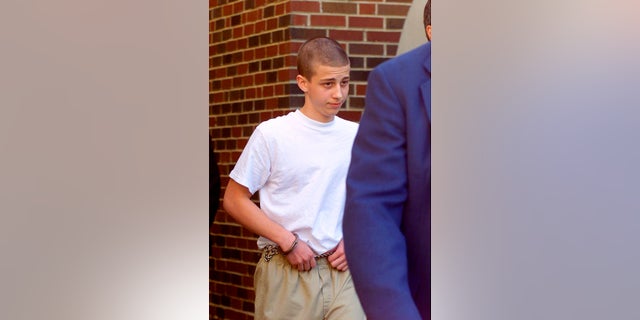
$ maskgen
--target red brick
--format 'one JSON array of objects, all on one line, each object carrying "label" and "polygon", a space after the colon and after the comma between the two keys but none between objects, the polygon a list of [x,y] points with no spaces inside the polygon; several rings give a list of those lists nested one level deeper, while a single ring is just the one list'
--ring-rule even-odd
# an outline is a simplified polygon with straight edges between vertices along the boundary
[{"label": "red brick", "polygon": [[[283,96],[285,94],[284,89],[285,87],[282,85],[278,85],[276,86],[275,87],[275,95],[278,96]],[[286,79],[282,81],[286,81],[290,79]],[[295,74],[293,77],[295,78]],[[296,74],[298,73],[296,72],[295,72]],[[289,74],[286,75],[289,76]]]},{"label": "red brick", "polygon": [[254,56],[254,51],[252,50],[246,50],[248,51],[244,51],[243,56],[243,60],[245,61],[249,61],[253,60]]},{"label": "red brick", "polygon": [[292,25],[297,26],[308,26],[308,16],[306,15],[299,15],[296,14],[292,15]]},{"label": "red brick", "polygon": [[215,93],[217,94],[213,94],[213,99],[214,103],[219,103],[224,101],[224,94],[222,93]]},{"label": "red brick", "polygon": [[231,158],[231,157],[230,153],[226,152],[221,152],[223,153],[218,153],[219,159],[219,161],[224,163],[225,162],[229,162]]},{"label": "red brick", "polygon": [[322,5],[322,12],[327,13],[336,13],[349,14],[353,14],[357,13],[357,4],[345,2],[323,2]]},{"label": "red brick", "polygon": [[382,55],[384,52],[384,46],[380,44],[358,44],[350,43],[349,46],[349,52],[352,54],[376,55]]},{"label": "red brick", "polygon": [[405,19],[403,18],[387,18],[385,19],[386,21],[385,27],[387,30],[391,30],[395,29],[398,30],[402,30],[404,26]]},{"label": "red brick", "polygon": [[277,28],[278,26],[278,19],[276,18],[272,18],[266,21],[266,30],[273,30]]},{"label": "red brick", "polygon": [[374,4],[364,3],[360,3],[359,6],[359,14],[362,15],[371,14],[375,14],[376,9],[376,5]]},{"label": "red brick", "polygon": [[253,286],[253,277],[243,277],[242,280],[242,285],[245,286],[250,287],[248,286]]},{"label": "red brick", "polygon": [[407,13],[408,13],[409,7],[408,5],[392,4],[379,4],[378,7],[378,14],[380,15],[391,16],[401,16],[406,17]]},{"label": "red brick", "polygon": [[291,48],[290,43],[286,42],[279,44],[279,51],[280,55],[288,54],[291,53]]},{"label": "red brick", "polygon": [[305,1],[291,0],[290,3],[291,12],[320,12],[320,6],[319,2],[315,1]]},{"label": "red brick", "polygon": [[233,89],[232,88],[232,80],[230,79],[223,79],[221,82],[221,88],[226,91],[222,92],[225,93],[227,93],[226,89],[227,90]]},{"label": "red brick", "polygon": [[245,35],[249,35],[253,34],[255,29],[255,25],[253,24],[248,24],[244,26],[244,33]]},{"label": "red brick", "polygon": [[255,59],[262,59],[266,57],[266,51],[264,47],[260,47],[262,48],[257,48],[255,51]]},{"label": "red brick", "polygon": [[243,29],[245,29],[241,26],[239,26],[233,29],[233,37],[235,38],[239,38],[243,36]]},{"label": "red brick", "polygon": [[394,56],[396,55],[398,46],[396,45],[387,45],[387,53],[385,53],[389,56]]},{"label": "red brick", "polygon": [[[276,109],[284,107],[280,105],[279,104],[279,99],[276,97],[268,99],[267,99],[265,103],[267,109]],[[277,116],[273,113],[272,114],[272,118]]]},{"label": "red brick", "polygon": [[237,43],[234,41],[230,41],[226,42],[226,51],[229,52],[235,51],[237,48]]},{"label": "red brick", "polygon": [[400,32],[385,32],[369,31],[367,32],[366,33],[368,42],[392,42],[396,43],[399,42],[400,36]]},{"label": "red brick", "polygon": [[214,73],[215,72],[214,76],[217,80],[217,78],[221,78],[226,76],[226,68],[217,68],[219,69],[215,69]]},{"label": "red brick", "polygon": [[344,119],[352,121],[356,121],[356,122],[360,121],[361,115],[362,115],[362,111],[361,111],[341,110],[339,114],[340,117]]},{"label": "red brick", "polygon": [[[264,84],[265,82],[266,77],[265,73],[259,73],[254,75],[255,84],[260,85]],[[261,93],[258,94],[261,96]]]},{"label": "red brick", "polygon": [[248,70],[248,64],[240,64],[242,65],[238,65],[237,70],[238,74],[243,75],[241,74],[246,74]]},{"label": "red brick", "polygon": [[289,69],[285,69],[283,70],[279,70],[278,73],[278,81],[281,82],[285,82],[290,80],[294,80],[297,75],[297,70]]},{"label": "red brick", "polygon": [[242,301],[241,301],[237,299],[231,298],[231,306],[233,309],[240,310],[242,309]]},{"label": "red brick", "polygon": [[224,16],[228,16],[232,14],[233,12],[233,5],[227,5],[223,7],[222,10]]},{"label": "red brick", "polygon": [[[250,75],[248,76],[242,77],[242,86],[245,87],[250,86],[254,84],[253,82],[254,78],[254,77]],[[245,88],[245,97],[247,92],[247,91]]]},{"label": "red brick", "polygon": [[365,84],[359,84],[357,85],[356,86],[355,95],[362,96],[364,96],[366,93],[366,89],[367,85]]},{"label": "red brick", "polygon": [[299,28],[290,28],[289,30],[291,37],[291,39],[297,40],[301,40],[306,41],[306,40],[314,37],[325,36],[327,35],[327,31],[326,28],[321,29]]},{"label": "red brick", "polygon": [[272,45],[266,48],[266,53],[268,57],[273,57],[277,55],[278,53],[278,47],[280,47],[276,44],[277,45]]},{"label": "red brick", "polygon": [[382,28],[383,26],[384,19],[383,18],[375,17],[358,17],[350,16],[348,20],[349,22],[349,27],[352,28]]},{"label": "red brick", "polygon": [[290,67],[296,67],[297,65],[297,55],[289,55],[285,57],[285,66]]},{"label": "red brick", "polygon": [[286,4],[283,3],[283,4],[276,5],[275,12],[276,16],[279,16],[284,14],[287,13],[288,8]]},{"label": "red brick", "polygon": [[235,3],[233,9],[234,9],[234,13],[241,13],[244,8],[244,1],[240,1]]},{"label": "red brick", "polygon": [[335,40],[340,41],[362,41],[364,38],[364,32],[362,31],[340,30],[329,30],[329,37],[330,37]]},{"label": "red brick", "polygon": [[[256,98],[256,89],[254,88],[247,88],[245,92],[245,96],[246,98],[251,100]],[[252,77],[251,83],[253,84],[253,82],[254,76],[250,76]]]},{"label": "red brick", "polygon": [[272,97],[274,94],[274,87],[270,85],[266,86],[265,86],[261,89],[263,89],[263,97]]},{"label": "red brick", "polygon": [[231,136],[235,138],[241,137],[241,132],[242,132],[241,128],[237,127],[233,127],[235,128],[231,128]]},{"label": "red brick", "polygon": [[237,42],[238,45],[236,46],[240,49],[246,49],[247,47],[247,38],[241,38],[243,39],[239,39]]},{"label": "red brick", "polygon": [[246,23],[251,22],[257,21],[257,20],[261,19],[261,10],[253,10],[244,14],[244,18]]},{"label": "red brick", "polygon": [[310,17],[312,27],[313,26],[325,26],[338,27],[342,27],[346,26],[346,20],[345,16],[322,15],[313,15]]},{"label": "red brick", "polygon": [[272,118],[272,116],[271,112],[265,111],[260,113],[260,122],[265,121]]},{"label": "red brick", "polygon": [[262,32],[266,30],[266,22],[263,20],[259,21],[255,24],[255,33],[257,34]]},{"label": "red brick", "polygon": [[291,52],[297,54],[297,51],[298,53],[300,47],[302,46],[303,42],[297,41],[292,41],[290,44],[291,48]]}]

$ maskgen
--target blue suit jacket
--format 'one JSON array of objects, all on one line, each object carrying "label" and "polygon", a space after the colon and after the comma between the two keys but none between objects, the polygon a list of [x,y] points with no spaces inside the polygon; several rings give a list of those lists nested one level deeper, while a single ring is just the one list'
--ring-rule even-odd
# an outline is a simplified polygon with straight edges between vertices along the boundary
[{"label": "blue suit jacket", "polygon": [[430,42],[380,65],[369,74],[364,111],[353,147],[351,163],[347,179],[347,196],[343,224],[345,250],[356,289],[368,319],[429,319],[430,305],[430,188],[431,46]]}]

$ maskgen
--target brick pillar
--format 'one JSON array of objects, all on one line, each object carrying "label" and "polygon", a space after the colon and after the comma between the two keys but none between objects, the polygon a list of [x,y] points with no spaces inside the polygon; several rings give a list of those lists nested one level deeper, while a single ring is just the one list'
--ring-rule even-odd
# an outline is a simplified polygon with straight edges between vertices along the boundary
[{"label": "brick pillar", "polygon": [[[262,121],[287,113],[304,105],[304,96],[295,83],[297,50],[304,41],[314,36],[329,36],[343,45],[351,59],[351,73],[350,96],[338,116],[358,122],[363,109],[367,75],[373,67],[395,55],[403,24],[412,0],[345,1],[251,0],[210,0],[209,67],[209,104],[210,130],[215,143],[223,186],[222,195],[228,180],[228,174],[233,167],[254,128]],[[253,273],[259,254],[256,245],[256,235],[241,227],[222,208],[217,214],[216,221],[210,228],[212,251],[210,262],[210,318],[215,319],[253,319]]]}]

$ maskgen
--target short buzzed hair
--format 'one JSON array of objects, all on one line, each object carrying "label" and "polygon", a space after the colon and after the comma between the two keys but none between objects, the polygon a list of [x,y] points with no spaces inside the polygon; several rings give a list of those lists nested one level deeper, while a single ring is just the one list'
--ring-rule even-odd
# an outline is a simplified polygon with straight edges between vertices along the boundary
[{"label": "short buzzed hair", "polygon": [[327,37],[317,37],[307,41],[299,48],[297,59],[297,67],[298,73],[309,80],[315,74],[314,64],[324,65],[334,67],[342,67],[350,64],[349,58],[344,50],[338,42]]},{"label": "short buzzed hair", "polygon": [[428,0],[425,6],[424,11],[424,25],[425,29],[428,25],[431,25],[431,4],[430,0]]}]

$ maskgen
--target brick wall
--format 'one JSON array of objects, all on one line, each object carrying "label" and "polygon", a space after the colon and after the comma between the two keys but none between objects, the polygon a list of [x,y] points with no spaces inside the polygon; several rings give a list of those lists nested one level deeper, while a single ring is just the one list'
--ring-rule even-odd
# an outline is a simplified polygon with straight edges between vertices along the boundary
[{"label": "brick wall", "polygon": [[[289,112],[303,105],[304,96],[295,83],[297,50],[304,41],[314,36],[329,36],[344,46],[351,59],[351,73],[350,96],[339,115],[358,122],[363,108],[368,72],[377,65],[395,55],[403,24],[412,0],[345,1],[247,0],[210,0],[209,65],[209,123],[218,159],[223,189],[228,181],[228,174],[233,167],[254,128],[260,122]],[[255,242],[257,236],[238,225],[227,213],[220,209],[210,230],[211,247],[210,268],[210,319],[253,319],[253,274],[259,255]]]}]

